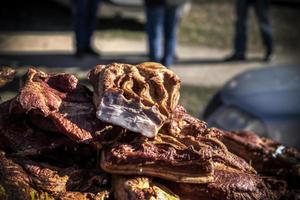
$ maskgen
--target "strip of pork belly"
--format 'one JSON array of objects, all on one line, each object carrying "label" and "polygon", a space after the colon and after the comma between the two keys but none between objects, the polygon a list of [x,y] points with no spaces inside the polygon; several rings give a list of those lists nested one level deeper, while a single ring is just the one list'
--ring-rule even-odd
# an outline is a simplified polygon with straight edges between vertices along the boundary
[{"label": "strip of pork belly", "polygon": [[[16,100],[21,108],[30,115],[35,115],[35,119],[31,121],[41,129],[45,129],[41,120],[44,118],[48,118],[47,126],[48,130],[59,132],[64,134],[76,142],[89,142],[96,138],[96,135],[101,135],[114,128],[114,127],[102,122],[95,117],[96,112],[92,100],[92,93],[85,87],[79,84],[77,78],[72,75],[63,73],[57,74],[48,74],[35,69],[29,69],[27,75],[25,76],[26,80],[24,86],[21,88]],[[119,132],[122,129],[116,128]]]},{"label": "strip of pork belly", "polygon": [[244,171],[251,173],[256,173],[255,171],[246,161],[230,152],[220,139],[223,134],[223,131],[213,128],[208,128],[205,122],[202,121],[189,115],[182,106],[178,105],[173,112],[170,118],[166,123],[160,131],[160,136],[164,139],[161,141],[166,141],[175,137],[177,141],[183,144],[188,147],[192,146],[195,148],[201,148],[205,147],[210,149],[214,166],[218,168],[222,168],[226,167],[232,170]]},{"label": "strip of pork belly", "polygon": [[109,65],[97,65],[89,74],[89,78],[94,87],[94,92],[93,99],[97,109],[97,117],[102,120],[125,128],[134,132],[138,132],[147,137],[152,138],[156,135],[163,124],[178,103],[180,82],[179,78],[171,71],[157,63],[145,63],[138,65],[134,65],[113,63]]},{"label": "strip of pork belly", "polygon": [[101,167],[106,171],[110,173],[136,175],[144,175],[158,177],[177,182],[200,183],[212,181],[213,167],[211,159],[211,150],[205,147],[200,150],[197,150],[192,146],[187,147],[174,139],[173,141],[163,142],[156,140],[159,136],[157,136],[155,140],[149,140],[145,138],[127,144],[123,143],[116,144],[112,148],[104,150],[101,157]]},{"label": "strip of pork belly", "polygon": [[148,175],[178,182],[197,183],[205,183],[213,180],[213,170],[225,170],[233,172],[244,172],[252,174],[256,173],[252,167],[242,159],[231,153],[227,149],[222,143],[215,138],[198,138],[196,139],[192,136],[187,136],[175,137],[168,135],[158,134],[155,139],[148,139],[142,137],[131,142],[117,144],[111,148],[103,151],[101,163],[102,168],[108,172],[113,173],[121,173],[132,175]]},{"label": "strip of pork belly", "polygon": [[161,181],[162,184],[169,188],[183,200],[195,200],[193,199],[202,200],[218,200],[222,199],[239,200],[271,200],[276,199],[270,190],[266,186],[263,180],[259,177],[255,175],[241,172],[234,172],[228,171],[224,170],[216,170],[214,174],[214,181],[210,183],[204,184],[186,184],[182,183],[174,184],[171,182]]},{"label": "strip of pork belly", "polygon": [[118,176],[114,175],[112,179],[112,183],[114,194],[114,198],[120,200],[179,200],[179,197],[171,192],[170,190],[154,182],[149,178],[145,177],[130,177]]},{"label": "strip of pork belly", "polygon": [[286,147],[277,142],[273,140],[261,137],[252,132],[223,132],[221,139],[230,151],[241,157],[251,164],[259,173],[269,176],[274,176],[278,178],[286,180],[291,188],[299,188],[299,182],[300,172],[299,168],[300,159],[300,155],[299,151],[293,148]]}]

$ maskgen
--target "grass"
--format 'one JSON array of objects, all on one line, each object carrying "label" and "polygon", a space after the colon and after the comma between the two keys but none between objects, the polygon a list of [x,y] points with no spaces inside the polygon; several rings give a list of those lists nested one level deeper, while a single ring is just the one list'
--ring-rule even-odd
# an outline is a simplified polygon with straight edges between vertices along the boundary
[{"label": "grass", "polygon": [[[188,16],[184,18],[180,28],[180,41],[189,44],[204,45],[213,47],[226,48],[231,48],[234,32],[235,10],[234,5],[234,1],[232,0],[225,1],[213,0],[209,2],[205,0],[194,1],[192,9]],[[295,53],[300,50],[300,21],[294,19],[299,19],[300,15],[299,8],[295,8],[283,6],[279,6],[271,5],[270,10],[270,18],[273,30],[274,38],[277,52],[285,54]],[[249,38],[248,45],[250,50],[255,51],[262,51],[263,49],[260,33],[255,14],[253,9],[251,9],[249,15]]]},{"label": "grass", "polygon": [[203,110],[209,101],[218,89],[217,87],[210,87],[196,86],[186,85],[182,85],[181,88],[181,93],[180,104],[184,106],[186,109],[192,116],[199,117],[199,115]]},{"label": "grass", "polygon": [[[232,48],[232,44],[234,32],[235,10],[234,1],[232,0],[223,1],[217,0],[195,0],[189,13],[183,18],[179,28],[179,42],[182,44],[204,46],[225,49]],[[272,5],[270,8],[270,18],[273,29],[277,53],[288,54],[296,52],[300,50],[300,20],[299,22],[300,14],[299,9],[285,6],[276,6]],[[102,37],[106,38],[115,37],[119,37],[133,39],[139,39],[146,36],[145,35],[142,24],[128,21],[123,27],[115,26],[112,28],[100,30]],[[249,34],[248,49],[251,51],[260,52],[264,50],[261,39],[260,33],[255,14],[252,8],[249,13]],[[113,23],[109,20],[109,24],[99,25],[109,27]]]},{"label": "grass", "polygon": [[[194,1],[191,11],[183,20],[180,27],[180,40],[182,43],[211,46],[222,48],[231,48],[234,31],[235,12],[234,1],[230,0],[226,1],[213,0],[209,2],[205,0]],[[300,49],[300,25],[299,20],[294,19],[299,19],[300,15],[299,9],[289,7],[270,6],[270,18],[273,29],[278,52],[288,52]],[[249,15],[249,49],[253,51],[260,51],[263,49],[259,29],[253,9],[251,9]]]}]

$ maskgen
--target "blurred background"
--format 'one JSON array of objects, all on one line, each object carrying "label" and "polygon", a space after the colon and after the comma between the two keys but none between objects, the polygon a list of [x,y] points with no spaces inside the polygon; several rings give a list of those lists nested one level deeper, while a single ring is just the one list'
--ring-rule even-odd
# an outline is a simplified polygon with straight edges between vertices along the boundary
[{"label": "blurred background", "polygon": [[[249,13],[249,26],[247,60],[236,62],[224,62],[224,58],[232,53],[235,19],[235,0],[194,0],[186,2],[183,6],[178,38],[175,62],[170,68],[181,77],[182,82],[181,97],[181,102],[192,115],[208,121],[209,125],[231,130],[254,130],[262,135],[271,137],[294,146],[299,145],[300,111],[299,105],[300,99],[300,0],[270,0],[270,17],[274,39],[274,52],[272,58],[269,62],[264,62],[261,58],[264,53],[259,27],[252,8]],[[147,51],[147,37],[145,31],[145,12],[143,0],[103,0],[99,6],[93,40],[93,47],[100,55],[79,57],[74,56],[75,51],[72,13],[75,8],[71,0],[29,0],[25,1],[15,0],[3,0],[0,9],[0,66],[13,66],[18,71],[15,79],[0,89],[0,94],[3,102],[16,94],[19,86],[18,80],[31,65],[47,71],[61,71],[76,74],[85,84],[87,71],[97,64],[105,64],[113,62],[138,63],[148,60]]]}]

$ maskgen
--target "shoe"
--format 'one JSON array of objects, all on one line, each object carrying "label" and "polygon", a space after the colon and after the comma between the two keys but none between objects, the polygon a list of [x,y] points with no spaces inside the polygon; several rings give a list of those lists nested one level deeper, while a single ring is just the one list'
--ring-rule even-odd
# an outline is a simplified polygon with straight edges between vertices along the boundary
[{"label": "shoe", "polygon": [[100,54],[92,48],[90,47],[86,49],[85,52],[87,54],[94,56],[100,56]]},{"label": "shoe", "polygon": [[271,59],[271,55],[265,55],[265,57],[263,59],[264,62],[269,62],[273,59]]},{"label": "shoe", "polygon": [[263,59],[264,62],[270,62],[272,58],[272,51],[267,51]]},{"label": "shoe", "polygon": [[245,56],[244,55],[240,55],[234,54],[224,59],[224,62],[229,62],[238,61],[242,61],[246,60]]},{"label": "shoe", "polygon": [[84,51],[80,50],[77,50],[74,55],[75,57],[80,59],[84,57]]}]

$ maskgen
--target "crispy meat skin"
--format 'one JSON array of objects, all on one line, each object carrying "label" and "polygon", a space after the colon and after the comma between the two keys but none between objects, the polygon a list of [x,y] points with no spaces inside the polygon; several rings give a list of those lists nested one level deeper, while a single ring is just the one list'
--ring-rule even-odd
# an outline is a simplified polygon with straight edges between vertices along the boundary
[{"label": "crispy meat skin", "polygon": [[[18,102],[20,107],[27,113],[34,116],[32,122],[41,129],[45,129],[62,133],[66,135],[71,139],[77,142],[89,142],[96,139],[106,134],[109,129],[112,132],[118,132],[122,130],[117,127],[113,127],[96,119],[94,106],[92,102],[92,94],[86,87],[79,85],[76,77],[72,75],[63,73],[59,74],[48,74],[38,70],[33,69],[29,69],[26,78],[25,84],[21,89],[16,101]],[[47,121],[42,119],[43,117],[48,119]]]},{"label": "crispy meat skin", "polygon": [[114,195],[115,199],[122,200],[160,200],[164,199],[169,200],[179,200],[179,197],[172,193],[171,191],[164,187],[158,184],[153,182],[150,178],[144,177],[131,177],[131,178],[119,176],[113,176],[112,184],[113,184]]},{"label": "crispy meat skin", "polygon": [[[179,94],[179,80],[174,74],[158,64],[147,63],[139,65],[114,64],[106,66],[98,66],[89,73],[95,89],[94,96],[95,109],[90,91],[79,84],[75,76],[63,73],[57,74],[49,74],[30,68],[25,78],[25,82],[16,98],[0,105],[0,149],[4,148],[7,154],[0,153],[0,199],[81,199],[85,200],[109,198],[110,179],[99,169],[93,169],[100,163],[101,167],[113,176],[112,187],[116,199],[179,199],[165,185],[169,187],[183,199],[224,199],[243,200],[278,199],[282,197],[294,197],[297,192],[285,193],[286,183],[269,177],[262,180],[251,166],[241,158],[231,153],[221,140],[225,134],[220,130],[207,128],[206,123],[187,114],[183,107],[177,105]],[[133,129],[127,131],[122,128],[104,123],[96,118],[96,111],[106,117],[113,117],[106,121],[116,124],[114,120]],[[273,154],[273,142],[267,145],[258,146]],[[124,177],[115,175],[136,175],[156,177],[154,181],[145,177]],[[295,160],[297,153],[289,150],[286,155]],[[252,146],[257,147],[256,140],[250,139]],[[122,122],[121,118],[130,117],[128,121]],[[98,158],[101,147],[102,157]]]},{"label": "crispy meat skin", "polygon": [[255,173],[255,170],[243,160],[228,151],[226,147],[217,137],[222,133],[216,130],[208,129],[204,123],[190,116],[180,107],[176,108],[170,119],[158,135],[153,139],[149,139],[141,136],[132,141],[117,143],[112,148],[106,149],[102,152],[101,167],[106,171],[110,173],[137,175],[145,175],[157,177],[177,182],[192,183],[205,183],[214,181],[214,170],[225,170],[236,172],[245,172],[251,174]]},{"label": "crispy meat skin", "polygon": [[89,73],[89,78],[94,87],[94,94],[93,99],[97,109],[97,117],[102,120],[108,122],[118,125],[135,132],[138,132],[147,137],[153,137],[157,134],[159,129],[178,103],[180,82],[179,78],[171,71],[157,63],[145,63],[137,65],[121,64],[115,63],[106,66],[102,65],[97,66]]},{"label": "crispy meat skin", "polygon": [[66,137],[62,135],[50,133],[45,131],[40,130],[32,126],[29,122],[29,118],[24,114],[10,114],[9,109],[14,102],[13,100],[0,104],[0,148],[8,152],[20,155],[36,155],[55,149],[69,143]]},{"label": "crispy meat skin", "polygon": [[261,174],[269,176],[275,176],[288,182],[290,188],[299,188],[300,173],[300,169],[299,165],[300,161],[300,153],[295,149],[283,146],[277,142],[270,139],[265,138],[261,138],[253,132],[224,132],[222,136],[222,140],[230,151],[241,157],[247,161],[252,163],[253,167]]},{"label": "crispy meat skin", "polygon": [[100,170],[86,170],[74,168],[74,167],[63,169],[45,164],[37,163],[33,161],[21,158],[15,158],[9,159],[2,152],[0,155],[0,184],[4,188],[5,194],[8,199],[19,200],[27,200],[32,199],[33,195],[37,199],[54,199],[95,200],[108,198],[109,194],[108,190],[106,190],[107,178]]},{"label": "crispy meat skin", "polygon": [[18,165],[11,160],[6,158],[4,154],[4,152],[0,152],[0,184],[4,189],[4,193],[2,196],[9,199],[24,200],[29,200],[30,198],[30,193],[35,190],[30,186],[29,181],[30,183],[30,178],[24,171],[21,166]]},{"label": "crispy meat skin", "polygon": [[200,120],[194,117],[193,117],[187,113],[183,106],[179,105],[175,107],[175,108],[167,122],[165,124],[160,131],[161,133],[174,136],[175,137],[188,136],[192,136],[196,138],[200,137],[201,138],[205,137],[206,138],[218,138],[222,135],[222,131],[219,130],[215,128],[208,128],[206,122]]},{"label": "crispy meat skin", "polygon": [[231,172],[224,170],[216,170],[215,173],[215,181],[207,184],[197,184],[199,185],[191,184],[184,184],[182,183],[178,184],[174,184],[170,182],[163,181],[162,183],[169,188],[183,200],[195,200],[193,199],[202,200],[218,200],[222,199],[227,200],[270,200],[274,199],[272,195],[266,186],[261,178],[257,176],[252,174],[248,174],[240,172]]},{"label": "crispy meat skin", "polygon": [[[129,146],[123,145],[114,147],[111,152],[102,152],[101,163],[101,168],[110,173],[134,175],[146,175],[171,180],[177,182],[194,182],[199,183],[212,181],[212,164],[208,161],[206,161],[198,155],[189,150],[181,151],[167,145],[163,148],[159,148],[151,144],[147,144],[152,147],[146,149],[142,147],[148,145],[145,144],[138,147],[142,149],[135,149],[134,153],[132,148],[136,148],[139,146]],[[189,156],[194,156],[194,159],[190,159]],[[181,158],[185,159],[184,161],[180,160]],[[169,152],[172,155],[168,155]]]},{"label": "crispy meat skin", "polygon": [[[146,138],[141,136],[132,141],[117,143],[112,148],[103,150],[101,161],[101,167],[106,171],[110,173],[137,175],[145,175],[157,177],[177,182],[192,183],[205,183],[214,181],[214,170],[225,170],[229,171],[253,174],[256,171],[242,159],[229,152],[226,147],[217,137],[221,132],[211,130],[206,128],[201,121],[195,119],[190,116],[188,117],[192,119],[189,123],[185,123],[183,127],[176,128],[172,120],[176,120],[176,127],[183,123],[185,118],[172,118],[168,124],[172,124],[172,129],[176,129],[176,132],[169,131],[170,125],[162,129],[163,133],[160,133],[153,139]],[[189,134],[188,130],[193,131],[196,127],[200,127],[199,134]]]},{"label": "crispy meat skin", "polygon": [[273,199],[292,199],[288,197],[290,194],[287,189],[288,189],[288,186],[286,181],[280,180],[274,177],[262,177],[263,180],[267,187],[271,192]]},{"label": "crispy meat skin", "polygon": [[213,174],[214,170],[227,168],[230,171],[246,172],[252,174],[256,172],[246,162],[232,154],[221,149],[215,150],[208,145],[203,143],[202,144],[195,140],[189,139],[194,145],[190,145],[185,140],[185,144],[173,137],[169,136],[158,135],[155,140],[142,139],[138,141],[127,144],[117,144],[110,149],[103,150],[101,161],[101,167],[106,171],[110,173],[136,175],[145,175],[157,177],[177,182],[196,183],[204,183],[213,181]]}]

